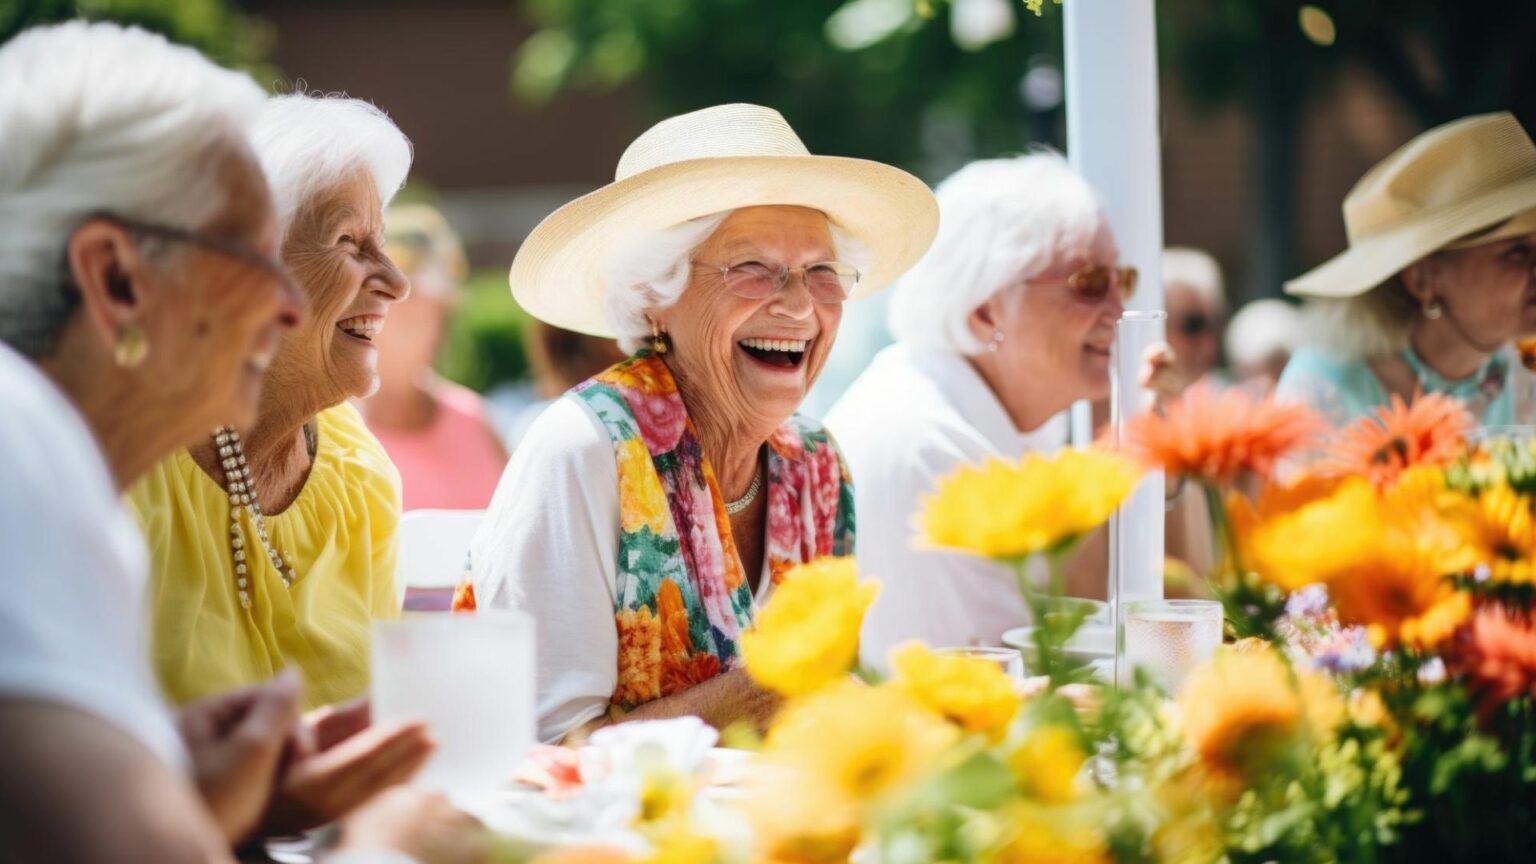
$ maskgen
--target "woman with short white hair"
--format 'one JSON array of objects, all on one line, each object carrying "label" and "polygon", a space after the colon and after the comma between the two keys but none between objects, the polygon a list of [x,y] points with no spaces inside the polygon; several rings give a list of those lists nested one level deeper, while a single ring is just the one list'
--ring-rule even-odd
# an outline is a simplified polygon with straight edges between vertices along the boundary
[{"label": "woman with short white hair", "polygon": [[155,662],[163,690],[178,703],[292,668],[303,676],[309,705],[325,705],[360,696],[368,687],[371,619],[398,614],[395,573],[400,476],[348,400],[367,396],[378,386],[374,337],[382,329],[391,306],[408,292],[407,280],[384,252],[383,207],[403,183],[411,161],[410,143],[382,111],[356,99],[296,94],[270,98],[251,132],[254,148],[271,188],[281,234],[282,257],[308,299],[309,315],[272,356],[257,411],[246,422],[225,425],[157,465],[128,495],[151,547]]},{"label": "woman with short white hair", "polygon": [[1342,203],[1350,248],[1285,286],[1288,293],[1309,298],[1305,313],[1308,342],[1294,353],[1276,388],[1281,397],[1307,402],[1339,426],[1370,414],[1397,398],[1408,402],[1421,393],[1442,393],[1459,401],[1480,425],[1512,424],[1515,414],[1510,357],[1513,341],[1536,333],[1536,146],[1513,114],[1505,112],[1463,118],[1420,134],[1363,175]]},{"label": "woman with short white hair", "polygon": [[790,567],[819,556],[852,553],[853,499],[837,448],[820,426],[795,414],[830,352],[846,301],[876,292],[918,258],[934,234],[936,215],[931,192],[912,176],[876,162],[811,155],[777,111],[750,105],[726,105],[662,121],[635,141],[622,156],[616,182],[564,206],[538,227],[519,251],[509,279],[522,308],[556,327],[616,337],[634,356],[577,386],[540,416],[515,452],[470,551],[469,571],[456,608],[518,608],[537,620],[539,735],[546,741],[619,720],[696,715],[717,726],[767,719],[778,703],[741,669],[738,637],[752,622],[756,606]]},{"label": "woman with short white hair", "polygon": [[1041,153],[1014,158],[979,161],[966,166],[939,186],[940,231],[929,253],[897,285],[889,318],[897,344],[881,352],[828,415],[827,422],[843,448],[856,483],[855,505],[865,534],[885,541],[859,545],[860,574],[884,584],[865,621],[860,650],[866,664],[882,668],[889,648],[909,638],[940,646],[997,645],[1004,630],[1027,623],[1027,613],[1009,569],[987,560],[909,547],[913,512],[942,474],[993,457],[1015,460],[1027,452],[1053,453],[1068,441],[1066,410],[1074,401],[1108,396],[1110,352],[1123,301],[1135,285],[1135,271],[1119,266],[1116,242],[1092,189],[1058,154]]}]

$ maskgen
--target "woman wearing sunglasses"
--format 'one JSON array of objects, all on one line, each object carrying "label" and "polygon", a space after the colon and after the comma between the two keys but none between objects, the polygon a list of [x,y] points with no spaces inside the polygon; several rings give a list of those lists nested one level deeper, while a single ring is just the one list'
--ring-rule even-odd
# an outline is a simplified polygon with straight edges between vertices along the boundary
[{"label": "woman wearing sunglasses", "polygon": [[880,353],[829,414],[827,424],[840,442],[857,483],[855,501],[864,534],[885,541],[859,545],[860,571],[884,584],[865,622],[861,647],[864,663],[882,668],[890,646],[915,637],[940,646],[997,645],[1003,632],[1028,620],[1010,571],[983,559],[908,548],[913,510],[941,476],[964,464],[1058,450],[1068,442],[1067,407],[1077,400],[1108,397],[1110,353],[1124,298],[1135,288],[1135,270],[1119,267],[1116,243],[1091,188],[1059,155],[1045,153],[969,164],[938,187],[941,229],[926,257],[901,280],[892,301],[890,325],[898,343]]},{"label": "woman wearing sunglasses", "polygon": [[936,231],[937,212],[931,192],[916,178],[876,162],[811,155],[777,111],[750,105],[726,105],[671,118],[646,131],[622,156],[616,182],[558,209],[521,246],[509,277],[515,297],[531,315],[567,330],[615,337],[634,356],[579,385],[539,416],[516,450],[471,548],[468,575],[455,600],[456,608],[515,607],[537,620],[539,734],[545,741],[619,719],[696,715],[715,725],[766,718],[777,704],[741,671],[737,639],[776,580],[792,565],[820,556],[853,552],[853,501],[842,459],[825,431],[794,414],[823,367],[847,302],[880,290],[921,256]]}]

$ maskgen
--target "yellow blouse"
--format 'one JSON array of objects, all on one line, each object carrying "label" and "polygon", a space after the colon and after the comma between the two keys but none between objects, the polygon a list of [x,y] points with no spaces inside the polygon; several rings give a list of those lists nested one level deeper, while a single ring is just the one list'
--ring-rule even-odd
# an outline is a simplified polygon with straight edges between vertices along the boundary
[{"label": "yellow blouse", "polygon": [[230,548],[230,505],[226,491],[182,449],[158,465],[128,492],[128,502],[143,529],[151,554],[150,603],[154,665],[165,694],[177,704],[269,678],[286,667],[294,667],[304,679],[306,702],[315,707],[355,697],[368,687],[371,619],[399,614],[394,583],[401,487],[398,473],[353,406],[344,404],[319,413],[317,453],[309,476],[296,500],[282,514],[264,517],[270,539],[293,563],[298,578],[290,588],[266,558],[248,512],[241,512],[251,607],[241,607]]}]

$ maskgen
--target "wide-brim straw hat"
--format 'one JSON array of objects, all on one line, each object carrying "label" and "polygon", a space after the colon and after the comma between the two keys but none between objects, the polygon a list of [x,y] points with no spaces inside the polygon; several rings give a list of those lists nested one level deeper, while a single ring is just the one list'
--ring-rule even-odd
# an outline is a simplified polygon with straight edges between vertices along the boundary
[{"label": "wide-brim straw hat", "polygon": [[1350,246],[1346,251],[1286,285],[1287,293],[1328,298],[1348,298],[1367,292],[1415,262],[1439,250],[1478,245],[1536,231],[1536,145],[1511,113],[1503,112],[1463,118],[1420,134],[1367,172],[1350,191],[1342,206]]},{"label": "wide-brim straw hat", "polygon": [[560,207],[537,226],[517,252],[508,277],[514,296],[528,313],[558,327],[599,336],[615,336],[603,313],[604,269],[613,250],[639,233],[661,231],[700,217],[751,206],[774,205],[802,206],[822,211],[836,227],[857,239],[868,250],[870,262],[850,299],[877,293],[917,262],[931,244],[938,226],[938,204],[923,181],[897,168],[869,160],[812,155],[778,111],[750,104],[727,104],[663,120],[637,138],[620,158],[614,182]]}]

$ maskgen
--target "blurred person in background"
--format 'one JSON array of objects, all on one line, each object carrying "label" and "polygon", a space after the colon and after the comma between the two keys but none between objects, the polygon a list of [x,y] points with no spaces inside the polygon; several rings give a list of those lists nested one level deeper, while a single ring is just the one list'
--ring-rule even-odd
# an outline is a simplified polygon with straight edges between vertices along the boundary
[{"label": "blurred person in background", "polygon": [[507,439],[514,448],[542,412],[569,389],[624,359],[626,355],[612,338],[585,334],[556,327],[533,318],[524,329],[524,348],[531,368],[536,401],[520,410],[509,427]]},{"label": "blurred person in background", "polygon": [[[888,649],[904,640],[921,639],[935,646],[998,645],[1003,631],[1029,622],[1011,570],[998,563],[964,554],[910,548],[912,514],[941,477],[959,467],[993,458],[1015,460],[1027,453],[1053,454],[1068,443],[1067,407],[1078,400],[1107,398],[1110,385],[1110,353],[1125,299],[1135,287],[1135,271],[1120,266],[1116,241],[1092,188],[1058,154],[1044,153],[970,163],[937,187],[941,218],[938,236],[925,257],[899,282],[891,301],[890,325],[897,344],[883,350],[828,414],[827,424],[845,452],[855,483],[855,506],[863,533],[879,541],[859,544],[860,574],[883,585],[865,621],[860,647],[865,664],[883,669]],[[1089,584],[1074,579],[1068,593],[1103,595],[1103,572]]]},{"label": "blurred person in background", "polygon": [[[292,675],[214,696],[172,713],[158,694],[145,645],[146,548],[118,493],[171,451],[201,437],[212,425],[253,421],[266,370],[280,337],[305,315],[302,296],[276,258],[278,233],[271,197],[245,136],[265,99],[248,76],[217,68],[196,52],[133,28],[73,22],[26,31],[0,48],[0,403],[0,757],[0,861],[183,862],[231,861],[231,845],[272,832],[291,832],[335,819],[416,770],[432,747],[419,726],[363,731],[367,718],[354,710],[299,719],[300,688]],[[366,861],[388,852],[457,849],[481,836],[470,819],[416,793],[403,792],[348,826],[344,842]],[[431,861],[479,860],[469,849]],[[397,742],[387,753],[373,747],[381,739]]]},{"label": "blurred person in background", "polygon": [[411,295],[391,309],[388,331],[377,335],[380,388],[358,404],[367,423],[401,474],[403,509],[484,509],[487,505],[508,459],[506,448],[488,420],[485,404],[475,392],[440,377],[433,369],[467,270],[467,260],[457,236],[439,212],[423,203],[393,206],[387,214],[385,251],[411,282]]},{"label": "blurred person in background", "polygon": [[1536,146],[1513,114],[1503,112],[1464,118],[1424,132],[1378,163],[1355,184],[1342,204],[1350,246],[1338,256],[1285,285],[1288,293],[1310,298],[1305,310],[1307,343],[1294,353],[1277,386],[1279,396],[1308,403],[1341,426],[1388,404],[1391,397],[1410,400],[1420,393],[1443,393],[1460,401],[1480,425],[1512,424],[1515,416],[1511,369],[1513,342],[1536,331]]},{"label": "blurred person in background", "polygon": [[839,450],[823,428],[796,413],[827,359],[846,301],[873,294],[917,260],[930,242],[938,220],[932,194],[917,178],[878,162],[811,155],[777,111],[741,103],[704,109],[658,122],[625,150],[614,183],[563,206],[538,226],[519,250],[509,278],[515,297],[530,314],[561,328],[614,337],[633,357],[585,381],[544,411],[517,449],[470,551],[470,565],[455,608],[519,608],[537,620],[539,738],[557,741],[609,723],[690,715],[722,728],[736,722],[766,723],[779,699],[747,677],[737,642],[777,583],[792,566],[826,555],[851,555],[854,542],[853,496]]},{"label": "blurred person in background", "polygon": [[1225,351],[1234,385],[1249,389],[1258,397],[1272,392],[1292,354],[1303,338],[1301,312],[1293,303],[1267,297],[1244,304],[1232,317],[1225,335]]},{"label": "blurred person in background", "polygon": [[1223,276],[1218,262],[1206,251],[1185,247],[1172,247],[1164,250],[1161,264],[1167,316],[1166,339],[1173,353],[1171,370],[1176,379],[1187,385],[1200,381],[1216,372],[1222,346],[1222,333],[1226,309]]},{"label": "blurred person in background", "polygon": [[411,160],[410,144],[378,108],[355,99],[295,94],[269,98],[252,130],[252,140],[276,204],[283,259],[307,298],[310,315],[276,348],[256,414],[244,423],[221,427],[155,466],[128,494],[151,549],[154,657],[162,688],[179,703],[293,669],[302,675],[309,706],[353,700],[368,687],[371,620],[399,613],[395,582],[400,504],[399,473],[349,400],[369,396],[378,383],[376,338],[392,306],[408,294],[406,278],[384,252],[383,208],[405,179]]}]

